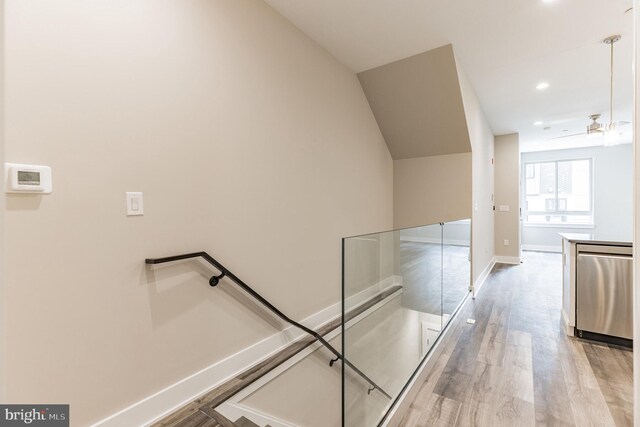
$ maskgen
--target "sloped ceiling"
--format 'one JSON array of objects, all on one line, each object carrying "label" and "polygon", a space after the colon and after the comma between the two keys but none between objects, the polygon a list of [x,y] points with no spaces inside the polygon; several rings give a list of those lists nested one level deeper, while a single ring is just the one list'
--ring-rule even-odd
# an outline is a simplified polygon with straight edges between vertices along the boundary
[{"label": "sloped ceiling", "polygon": [[[272,6],[356,73],[451,43],[495,134],[519,133],[521,147],[542,143],[540,149],[567,148],[568,138],[551,140],[556,137],[585,132],[589,114],[603,113],[602,122],[609,121],[609,47],[601,42],[612,34],[621,34],[623,39],[615,45],[614,120],[631,121],[633,101],[633,13],[628,12],[635,2],[628,0],[321,0],[265,0]],[[550,83],[548,89],[540,91],[534,87],[541,82]],[[624,128],[630,141],[632,125]],[[581,140],[570,146],[579,146],[585,142]]]},{"label": "sloped ceiling", "polygon": [[393,158],[401,159],[471,152],[471,147],[454,54],[452,45],[446,45],[417,55],[359,73],[358,77]]}]

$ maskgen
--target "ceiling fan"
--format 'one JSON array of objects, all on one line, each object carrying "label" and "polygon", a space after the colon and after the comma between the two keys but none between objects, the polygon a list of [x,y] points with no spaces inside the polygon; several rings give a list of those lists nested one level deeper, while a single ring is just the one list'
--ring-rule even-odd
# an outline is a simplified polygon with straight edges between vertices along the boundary
[{"label": "ceiling fan", "polygon": [[572,137],[582,135],[586,135],[590,138],[595,137],[604,137],[604,141],[605,145],[614,145],[618,143],[620,135],[619,128],[629,124],[630,122],[623,121],[613,122],[613,82],[614,76],[613,72],[614,60],[614,44],[621,39],[621,35],[614,35],[606,38],[603,42],[610,46],[610,108],[609,115],[610,121],[605,126],[598,122],[602,114],[593,114],[589,116],[590,122],[587,126],[586,132],[562,136],[551,138],[552,140]]}]

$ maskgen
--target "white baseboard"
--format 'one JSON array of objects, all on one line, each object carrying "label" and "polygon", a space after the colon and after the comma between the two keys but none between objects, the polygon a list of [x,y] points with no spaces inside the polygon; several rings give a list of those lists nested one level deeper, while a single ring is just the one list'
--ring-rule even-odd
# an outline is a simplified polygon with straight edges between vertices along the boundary
[{"label": "white baseboard", "polygon": [[[403,277],[394,275],[387,278],[374,285],[369,287],[358,293],[348,298],[345,304],[346,310],[350,310],[364,303],[376,295],[377,295],[386,289],[392,286],[398,285],[402,286],[403,282]],[[341,314],[341,304],[338,303],[330,307],[333,310],[337,310],[330,320]],[[304,324],[310,328],[312,326]]]},{"label": "white baseboard", "polygon": [[494,256],[479,276],[474,282],[473,289],[473,300],[477,297],[482,287],[486,281],[496,263],[496,259]]},{"label": "white baseboard", "polygon": [[569,317],[565,311],[566,310],[562,309],[561,312],[563,322],[565,329],[565,333],[569,336],[575,336],[574,330],[574,326],[570,324]]},{"label": "white baseboard", "polygon": [[442,242],[440,238],[423,237],[413,236],[401,236],[399,240],[404,241],[423,243],[438,244],[442,243],[446,245],[459,246],[470,246],[470,242],[462,240],[450,239],[444,239]]},{"label": "white baseboard", "polygon": [[[199,371],[147,397],[96,423],[91,427],[118,427],[127,425],[146,426],[167,415],[201,395],[227,381],[246,369],[256,364],[284,348],[306,334],[295,327],[291,326]],[[391,276],[347,299],[347,307],[357,307],[390,286],[401,284],[401,276]],[[316,329],[331,321],[342,314],[341,302],[339,302],[308,317],[299,322],[312,329]]]},{"label": "white baseboard", "polygon": [[495,256],[494,261],[495,259],[495,263],[509,264],[518,265],[521,263],[521,259],[519,257],[501,256]]},{"label": "white baseboard", "polygon": [[244,417],[261,426],[269,425],[273,427],[297,427],[297,426],[286,421],[274,417],[257,410],[238,403],[226,402],[215,410],[228,419],[234,421],[244,416]]},{"label": "white baseboard", "polygon": [[523,244],[522,246],[522,250],[525,251],[551,252],[556,253],[561,253],[562,251],[562,246],[560,245],[557,246],[553,245],[535,245]]},{"label": "white baseboard", "polygon": [[273,335],[239,352],[209,366],[146,398],[96,423],[92,427],[116,427],[128,425],[146,426],[170,413],[193,400],[207,391],[225,382],[243,370],[278,351],[286,346],[300,334],[288,328],[281,332]]}]

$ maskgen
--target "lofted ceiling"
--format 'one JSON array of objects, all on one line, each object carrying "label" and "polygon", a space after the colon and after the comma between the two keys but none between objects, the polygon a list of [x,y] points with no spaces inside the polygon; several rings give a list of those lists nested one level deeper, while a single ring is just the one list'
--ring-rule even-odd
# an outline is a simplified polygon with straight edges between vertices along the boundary
[{"label": "lofted ceiling", "polygon": [[393,159],[401,159],[471,152],[471,144],[455,56],[451,45],[447,45],[360,73],[358,77]]},{"label": "lofted ceiling", "polygon": [[[264,0],[355,72],[360,72],[451,43],[457,58],[476,91],[491,127],[496,135],[519,132],[522,151],[572,147],[595,142],[581,137],[550,140],[555,137],[584,132],[590,114],[602,113],[601,123],[609,121],[609,47],[601,41],[612,34],[622,34],[622,40],[615,44],[614,120],[631,121],[633,85],[632,78],[632,13],[626,11],[633,5],[631,0],[382,0]],[[548,81],[549,88],[537,91],[536,84]],[[631,128],[629,124],[623,130],[630,142]],[[541,120],[543,125],[533,125]]]}]

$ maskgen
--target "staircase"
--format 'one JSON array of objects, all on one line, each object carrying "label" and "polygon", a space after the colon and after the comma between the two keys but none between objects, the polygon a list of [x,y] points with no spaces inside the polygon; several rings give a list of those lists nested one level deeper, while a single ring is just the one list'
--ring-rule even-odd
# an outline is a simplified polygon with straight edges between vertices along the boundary
[{"label": "staircase", "polygon": [[[247,427],[261,427],[244,417],[232,422],[215,410],[221,404],[301,351],[315,343],[317,339],[312,336],[306,336],[292,343],[284,349],[242,372],[226,382],[213,389],[186,405],[151,425],[151,427],[230,427],[234,426]],[[382,301],[401,292],[402,287],[395,285],[388,288],[371,298],[364,303],[345,313],[345,322],[350,321]],[[324,336],[342,326],[342,318],[338,317],[318,329],[319,335]]]},{"label": "staircase", "polygon": [[204,251],[186,254],[145,260],[145,264],[160,264],[196,258],[201,258],[221,272],[209,278],[209,284],[213,287],[217,286],[223,277],[227,278],[283,321],[306,333],[303,337],[293,342],[283,349],[248,368],[165,417],[153,423],[151,427],[270,427],[267,423],[279,425],[275,418],[265,419],[261,426],[241,415],[235,423],[217,411],[219,406],[256,381],[318,341],[336,357],[330,360],[329,364],[332,368],[337,360],[366,382],[365,390],[367,395],[375,391],[392,401],[393,398],[342,355],[323,337],[372,308],[386,299],[402,292],[402,286],[393,285],[386,288],[362,303],[354,307],[315,330],[309,328],[291,319],[253,289]]},{"label": "staircase", "polygon": [[[243,416],[234,422],[232,422],[222,415],[216,411],[212,411],[212,415],[217,418],[213,418],[212,416],[213,424],[205,424],[206,426],[217,427],[231,427],[235,426],[240,427],[261,427],[256,424],[250,420]],[[267,425],[266,427],[271,427]]]},{"label": "staircase", "polygon": [[[259,427],[259,426],[251,421],[244,417],[240,417],[235,423],[236,426],[243,427]],[[271,427],[268,425],[264,427]]]},{"label": "staircase", "polygon": [[216,411],[212,410],[206,412],[199,410],[186,419],[182,421],[181,426],[185,427],[270,427],[269,425],[265,426],[259,426],[243,416],[234,422],[231,421]]}]

